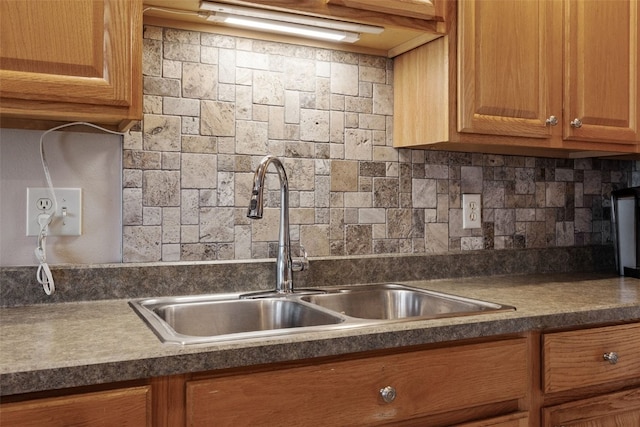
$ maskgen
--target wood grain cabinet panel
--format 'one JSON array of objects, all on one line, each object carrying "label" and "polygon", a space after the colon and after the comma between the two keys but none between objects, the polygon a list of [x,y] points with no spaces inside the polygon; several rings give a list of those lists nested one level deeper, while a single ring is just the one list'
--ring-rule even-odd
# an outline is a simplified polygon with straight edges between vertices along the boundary
[{"label": "wood grain cabinet panel", "polygon": [[[337,362],[250,374],[189,381],[186,387],[186,416],[188,426],[224,425],[359,425],[368,426],[390,423],[450,411],[522,398],[527,393],[528,379],[526,338],[519,338],[488,343],[467,345]],[[393,386],[396,398],[386,403],[381,396],[381,389]]]},{"label": "wood grain cabinet panel", "polygon": [[78,427],[107,426],[132,427],[151,426],[151,391],[149,386],[129,388],[41,399],[12,403],[7,403],[0,405],[0,425],[10,427],[59,427],[74,426]]},{"label": "wood grain cabinet panel", "polygon": [[551,93],[549,87],[554,76],[553,31],[549,24],[549,15],[554,12],[535,1],[517,2],[510,0],[494,0],[487,2],[466,2],[460,5],[459,12],[460,99],[458,116],[460,132],[550,138],[553,127],[545,125],[551,108]]},{"label": "wood grain cabinet panel", "polygon": [[337,4],[356,9],[368,10],[391,14],[399,15],[422,19],[443,19],[443,4],[445,0],[390,0],[386,1],[374,0],[326,0],[330,4]]},{"label": "wood grain cabinet panel", "polygon": [[[614,381],[640,377],[640,324],[632,324],[616,326],[545,334],[543,340],[543,385],[545,394],[595,385]],[[609,361],[604,356],[613,357],[614,352],[617,359]]]},{"label": "wood grain cabinet panel", "polygon": [[518,412],[518,413],[512,414],[505,416],[467,423],[461,424],[456,425],[455,427],[529,427],[529,417],[527,413]]},{"label": "wood grain cabinet panel", "polygon": [[585,1],[579,0],[486,1],[466,0],[448,4],[447,17],[453,24],[449,34],[397,57],[394,66],[394,146],[556,157],[579,157],[618,153],[640,153],[640,70],[639,63],[640,35],[638,31],[639,9],[636,0]]},{"label": "wood grain cabinet panel", "polygon": [[4,125],[10,125],[21,119],[52,121],[67,121],[82,120],[111,125],[122,130],[131,124],[132,120],[141,120],[142,106],[141,68],[142,54],[142,0],[59,0],[55,1],[37,0],[0,0],[0,113]]},{"label": "wood grain cabinet panel", "polygon": [[[610,140],[635,144],[640,140],[639,126],[640,92],[639,36],[638,29],[639,12],[637,0],[608,0],[604,3],[579,0],[565,0],[565,55],[564,72],[565,78],[563,131],[565,139],[593,141]],[[580,127],[570,125],[574,119],[580,120]]]},{"label": "wood grain cabinet panel", "polygon": [[543,409],[543,416],[544,427],[557,427],[561,426],[582,427],[631,427],[640,426],[640,388],[616,393],[612,393],[604,396],[576,401]]}]

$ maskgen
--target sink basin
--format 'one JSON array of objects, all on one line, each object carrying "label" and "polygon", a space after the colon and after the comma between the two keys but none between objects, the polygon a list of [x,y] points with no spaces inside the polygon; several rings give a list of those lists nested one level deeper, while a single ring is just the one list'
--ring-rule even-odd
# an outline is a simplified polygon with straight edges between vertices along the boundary
[{"label": "sink basin", "polygon": [[130,301],[131,306],[164,343],[185,344],[210,343],[284,335],[307,332],[332,330],[445,317],[462,316],[514,309],[514,307],[395,284],[379,284],[320,289],[319,293],[305,294],[269,295],[264,298],[264,293],[245,298],[248,294],[218,294],[195,296],[150,298]]},{"label": "sink basin", "polygon": [[351,317],[363,319],[395,320],[413,318],[431,318],[470,315],[490,311],[513,309],[513,307],[446,294],[399,285],[391,284],[382,284],[384,285],[361,286],[338,290],[331,293],[305,296],[301,297],[302,300]]},{"label": "sink basin", "polygon": [[284,330],[291,328],[302,328],[307,329],[327,325],[336,325],[344,322],[344,317],[289,299],[280,298],[258,299],[218,299],[214,295],[202,297],[172,297],[135,301],[130,304],[153,329],[162,341],[167,342],[188,343],[207,342],[258,337],[279,334]]}]

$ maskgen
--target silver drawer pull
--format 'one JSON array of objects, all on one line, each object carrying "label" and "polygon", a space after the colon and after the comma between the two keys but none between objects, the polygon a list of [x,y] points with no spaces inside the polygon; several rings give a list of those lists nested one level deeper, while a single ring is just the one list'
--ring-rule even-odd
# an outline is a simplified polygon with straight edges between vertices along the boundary
[{"label": "silver drawer pull", "polygon": [[604,353],[603,358],[603,359],[607,361],[611,364],[617,364],[618,360],[618,354],[615,352],[607,352],[609,353]]},{"label": "silver drawer pull", "polygon": [[383,388],[379,392],[384,402],[389,403],[393,402],[395,399],[397,394],[395,388],[391,386],[387,386]]},{"label": "silver drawer pull", "polygon": [[555,126],[558,124],[558,120],[555,116],[551,115],[550,117],[546,119],[546,124],[551,126]]},{"label": "silver drawer pull", "polygon": [[575,128],[579,128],[582,127],[582,121],[580,119],[576,118],[570,122],[570,125]]}]

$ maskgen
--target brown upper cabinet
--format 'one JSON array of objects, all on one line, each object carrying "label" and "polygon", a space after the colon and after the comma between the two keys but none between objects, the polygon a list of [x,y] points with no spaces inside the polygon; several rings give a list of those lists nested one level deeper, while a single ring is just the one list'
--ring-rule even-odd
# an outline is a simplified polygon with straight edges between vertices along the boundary
[{"label": "brown upper cabinet", "polygon": [[141,63],[142,59],[142,2],[137,0],[66,0],[48,1],[0,0],[0,114],[3,127],[46,128],[57,122],[86,121],[103,124],[124,131],[136,120],[141,119],[142,111]]},{"label": "brown upper cabinet", "polygon": [[513,1],[508,0],[478,1],[468,0],[450,4],[451,31],[448,35],[397,57],[395,64],[395,109],[394,142],[396,147],[430,147],[434,144],[443,149],[504,153],[577,157],[588,155],[639,152],[640,88],[638,6],[636,0],[612,0],[603,2],[572,0],[557,1],[549,0]]},{"label": "brown upper cabinet", "polygon": [[337,4],[356,9],[375,11],[395,15],[407,16],[422,19],[428,19],[443,20],[444,16],[444,1],[432,0],[391,0],[387,1],[373,0],[326,0],[330,4]]}]

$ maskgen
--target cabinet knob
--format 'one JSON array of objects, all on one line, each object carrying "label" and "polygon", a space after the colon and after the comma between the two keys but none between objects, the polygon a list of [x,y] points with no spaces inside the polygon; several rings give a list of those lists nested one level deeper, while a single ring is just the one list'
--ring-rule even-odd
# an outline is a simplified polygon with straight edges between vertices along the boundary
[{"label": "cabinet knob", "polygon": [[570,122],[570,125],[575,128],[580,128],[582,125],[582,121],[580,119],[576,118]]},{"label": "cabinet knob", "polygon": [[555,126],[558,124],[558,120],[556,116],[552,115],[547,118],[546,120],[546,124],[551,126]]},{"label": "cabinet knob", "polygon": [[389,403],[393,402],[395,399],[397,394],[395,388],[391,386],[387,386],[383,388],[379,392],[384,402]]},{"label": "cabinet knob", "polygon": [[604,353],[603,358],[603,359],[607,361],[611,364],[616,364],[618,361],[618,354],[615,352],[607,352],[609,353]]}]

